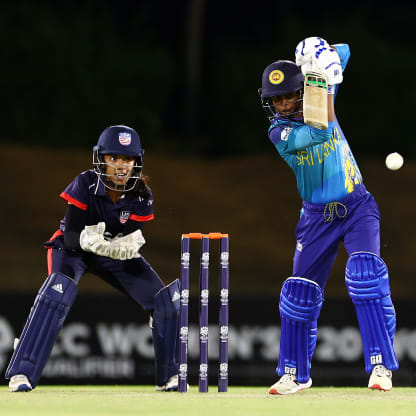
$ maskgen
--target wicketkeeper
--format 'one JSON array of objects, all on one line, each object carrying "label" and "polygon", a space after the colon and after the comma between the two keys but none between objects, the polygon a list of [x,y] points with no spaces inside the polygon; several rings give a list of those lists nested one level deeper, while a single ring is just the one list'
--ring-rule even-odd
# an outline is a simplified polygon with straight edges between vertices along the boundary
[{"label": "wicketkeeper", "polygon": [[[317,323],[323,301],[324,290],[341,241],[349,256],[346,266],[345,279],[348,292],[355,306],[362,339],[366,371],[370,374],[368,388],[389,391],[392,387],[392,371],[399,367],[393,346],[396,323],[395,313],[390,294],[388,270],[380,255],[380,216],[378,207],[373,197],[365,188],[359,168],[334,113],[333,102],[350,55],[348,44],[330,45],[321,37],[310,37],[299,43],[295,51],[296,61],[276,61],[264,69],[260,93],[262,104],[271,122],[268,135],[280,155],[291,168],[296,176],[298,192],[303,201],[299,221],[296,228],[296,240],[292,277],[287,278],[282,285],[279,307],[281,319],[281,331],[280,350],[277,371],[280,378],[269,390],[269,394],[291,394],[311,386],[311,362],[317,339]],[[328,129],[319,129],[305,124],[302,111],[303,103],[304,74],[312,68],[319,70],[328,80]]]},{"label": "wicketkeeper", "polygon": [[93,273],[126,295],[150,314],[154,345],[156,370],[156,391],[177,391],[178,383],[176,353],[179,305],[179,287],[177,279],[166,287],[155,271],[139,252],[145,241],[141,231],[144,223],[154,218],[152,193],[142,173],[143,163],[143,152],[138,134],[132,128],[122,125],[107,127],[101,134],[93,152],[93,170],[87,170],[78,175],[60,195],[67,203],[66,212],[59,229],[45,245],[48,251],[48,277],[39,291],[6,372],[6,378],[10,379],[9,388],[12,392],[29,391],[37,386],[43,369],[50,355],[54,342],[77,295],[77,283],[86,272]]}]

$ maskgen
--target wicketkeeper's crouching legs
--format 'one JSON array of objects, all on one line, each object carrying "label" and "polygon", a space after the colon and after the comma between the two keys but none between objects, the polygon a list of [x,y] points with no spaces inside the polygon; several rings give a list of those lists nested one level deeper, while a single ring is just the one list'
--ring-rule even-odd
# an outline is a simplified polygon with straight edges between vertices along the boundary
[{"label": "wicketkeeper's crouching legs", "polygon": [[16,375],[22,375],[26,376],[30,383],[32,389],[36,387],[42,372],[51,352],[54,342],[75,299],[77,294],[77,285],[74,280],[59,272],[50,274],[40,289],[23,330],[8,367],[5,374],[6,380]]},{"label": "wicketkeeper's crouching legs", "polygon": [[374,367],[381,364],[389,370],[397,370],[399,366],[395,353],[393,345],[396,323],[396,317],[390,294],[389,278],[387,267],[383,260],[375,254],[368,252],[356,252],[349,257],[346,268],[346,286],[355,306],[362,339],[366,372],[371,373]]},{"label": "wicketkeeper's crouching legs", "polygon": [[291,277],[284,282],[281,291],[279,307],[281,318],[281,327],[280,350],[277,372],[280,376],[287,374],[295,375],[298,382],[305,383],[309,381],[310,377],[310,369],[312,356],[316,346],[317,336],[317,320],[319,316],[323,301],[323,292],[319,285],[315,282],[308,279],[297,277]]},{"label": "wicketkeeper's crouching legs", "polygon": [[177,350],[178,337],[179,309],[180,294],[179,281],[175,280],[167,286],[159,290],[154,297],[153,326],[153,338],[155,354],[156,378],[156,384],[161,391],[172,390],[177,390],[177,383],[176,376],[174,382],[169,383],[170,379],[178,374]]}]

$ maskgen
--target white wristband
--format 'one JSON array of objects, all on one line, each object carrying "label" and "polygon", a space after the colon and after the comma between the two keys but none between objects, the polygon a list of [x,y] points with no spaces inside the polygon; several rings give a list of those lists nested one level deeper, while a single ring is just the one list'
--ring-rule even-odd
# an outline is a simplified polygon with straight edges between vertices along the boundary
[{"label": "white wristband", "polygon": [[328,94],[332,94],[331,95],[335,94],[335,85],[328,85]]}]

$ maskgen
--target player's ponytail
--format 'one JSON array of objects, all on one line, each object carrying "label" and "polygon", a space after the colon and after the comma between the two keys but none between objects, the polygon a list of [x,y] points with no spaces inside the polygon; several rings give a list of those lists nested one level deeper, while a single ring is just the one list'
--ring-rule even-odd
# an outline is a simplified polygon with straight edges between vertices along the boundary
[{"label": "player's ponytail", "polygon": [[151,195],[150,189],[148,185],[149,179],[146,175],[141,175],[139,179],[137,181],[133,189],[127,192],[127,194],[133,196],[131,197],[136,197],[149,198]]}]

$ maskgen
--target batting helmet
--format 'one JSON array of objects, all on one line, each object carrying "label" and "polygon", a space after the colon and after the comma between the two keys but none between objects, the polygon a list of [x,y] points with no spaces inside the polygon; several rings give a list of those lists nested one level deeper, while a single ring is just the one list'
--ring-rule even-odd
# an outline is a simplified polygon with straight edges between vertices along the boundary
[{"label": "batting helmet", "polygon": [[286,60],[280,60],[271,64],[264,70],[262,78],[262,90],[261,97],[262,99],[271,97],[284,95],[293,92],[297,91],[303,88],[304,77],[299,67],[294,62]]},{"label": "batting helmet", "polygon": [[99,153],[104,154],[111,154],[141,157],[143,153],[139,136],[135,130],[125,125],[114,125],[106,128],[101,134],[97,143]]},{"label": "batting helmet", "polygon": [[[93,148],[93,164],[94,170],[103,184],[108,188],[113,190],[125,192],[133,189],[140,178],[143,167],[143,150],[141,146],[140,138],[135,130],[125,125],[115,125],[106,128],[101,134],[96,145]],[[120,187],[109,180],[107,173],[107,164],[102,156],[107,154],[131,156],[135,157],[135,162],[128,181],[124,186]]]},{"label": "batting helmet", "polygon": [[[294,92],[303,90],[304,81],[304,77],[299,67],[294,62],[287,60],[279,60],[267,66],[262,75],[262,87],[258,91],[261,99],[262,105],[269,119],[272,120],[278,114],[270,98],[288,94]],[[302,102],[302,94],[300,94],[299,102]],[[293,116],[299,113],[298,112],[291,115]],[[286,116],[290,118],[290,114]]]}]

